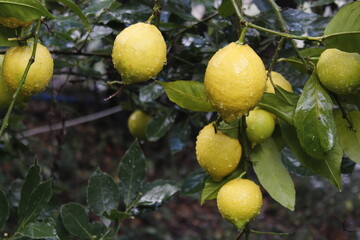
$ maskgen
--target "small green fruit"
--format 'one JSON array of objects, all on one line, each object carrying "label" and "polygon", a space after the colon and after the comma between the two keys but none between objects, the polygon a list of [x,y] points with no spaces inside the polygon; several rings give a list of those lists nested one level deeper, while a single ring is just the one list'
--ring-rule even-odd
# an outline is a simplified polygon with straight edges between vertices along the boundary
[{"label": "small green fruit", "polygon": [[133,136],[143,140],[147,139],[146,138],[146,132],[147,126],[149,122],[152,118],[150,115],[140,110],[137,110],[133,112],[128,119],[128,128],[130,132]]}]

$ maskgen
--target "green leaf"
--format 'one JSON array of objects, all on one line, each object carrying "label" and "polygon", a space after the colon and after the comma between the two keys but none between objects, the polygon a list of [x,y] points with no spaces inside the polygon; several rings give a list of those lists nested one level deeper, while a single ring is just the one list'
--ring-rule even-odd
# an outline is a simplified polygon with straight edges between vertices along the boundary
[{"label": "green leaf", "polygon": [[209,200],[217,198],[218,191],[219,191],[222,186],[231,180],[238,177],[242,175],[242,171],[238,168],[231,173],[227,176],[220,182],[217,182],[213,181],[211,177],[208,177],[205,182],[205,185],[202,192],[201,199],[201,205],[207,200]]},{"label": "green leaf", "polygon": [[254,170],[261,184],[267,191],[271,197],[285,207],[293,211],[295,204],[295,191],[293,182],[287,170],[283,164],[281,160],[281,155],[276,151],[273,150],[277,148],[274,141],[270,138],[263,143],[257,146],[251,156],[251,160],[253,164]]},{"label": "green leaf", "polygon": [[208,175],[201,167],[198,168],[189,174],[187,175],[182,184],[181,189],[182,194],[193,194],[198,192],[202,190],[204,186],[205,181],[208,176]]},{"label": "green leaf", "polygon": [[[315,59],[321,55],[321,53],[326,49],[322,48],[307,48],[305,49],[304,49],[299,52],[301,56],[302,56],[306,59],[311,59],[309,60],[315,64],[313,65],[316,65],[317,59]],[[298,58],[298,55],[294,55],[294,56],[287,58],[280,58],[279,61],[281,61],[286,62],[290,64],[299,71],[306,74],[308,71],[305,67],[301,59]],[[309,70],[313,70],[311,65],[309,63],[308,66],[311,69]]]},{"label": "green leaf", "polygon": [[118,173],[119,179],[120,191],[126,205],[129,206],[134,200],[138,195],[143,185],[143,182],[146,176],[146,160],[138,141],[136,140],[129,148],[123,157],[119,165],[119,169]]},{"label": "green leaf", "polygon": [[150,142],[154,142],[158,140],[166,134],[166,133],[171,127],[175,121],[176,115],[177,115],[176,111],[171,110],[169,111],[164,111],[153,117],[149,122],[146,132],[146,137]]},{"label": "green leaf", "polygon": [[228,17],[235,13],[235,10],[231,0],[223,0],[221,4],[218,9],[219,14],[223,17]]},{"label": "green leaf", "polygon": [[133,217],[129,214],[124,212],[121,212],[116,209],[112,209],[109,213],[105,212],[103,216],[109,219],[110,220],[114,221],[116,220],[120,221],[131,218]]},{"label": "green leaf", "polygon": [[216,124],[215,126],[217,131],[223,132],[224,133],[230,137],[235,139],[239,139],[239,120],[236,120],[229,123],[224,122],[226,121],[222,121]]},{"label": "green leaf", "polygon": [[275,94],[264,92],[264,93],[261,100],[258,104],[259,107],[272,113],[278,117],[278,118],[282,119],[291,125],[294,125],[293,120],[295,112],[297,102],[299,98],[299,96],[298,95],[294,93],[288,92],[280,87],[279,86],[275,86]]},{"label": "green leaf", "polygon": [[90,176],[89,183],[87,189],[87,201],[90,208],[96,215],[101,216],[105,212],[107,212],[113,209],[117,209],[119,202],[119,198],[120,194],[119,189],[117,185],[111,176],[103,172],[99,168]]},{"label": "green leaf", "polygon": [[193,111],[203,111],[207,112],[212,111],[216,111],[207,100],[207,95],[206,97],[205,91],[204,84],[196,81],[190,81],[180,80],[178,81],[168,82],[164,82],[156,81],[165,88],[165,91],[169,99],[176,104],[181,107]]},{"label": "green leaf", "polygon": [[301,146],[299,141],[297,137],[296,131],[294,127],[279,119],[280,128],[284,138],[291,150],[294,155],[301,164],[312,172],[321,176],[328,179],[335,186],[340,190],[341,188],[341,175],[340,170],[342,159],[342,152],[340,147],[338,141],[336,141],[334,146],[331,150],[327,152],[325,157],[322,159],[315,159],[306,153]]},{"label": "green leaf", "polygon": [[142,103],[147,102],[151,102],[158,98],[159,97],[164,94],[164,88],[159,84],[155,82],[151,82],[145,86],[140,88],[139,93],[139,98]]},{"label": "green leaf", "polygon": [[33,192],[39,185],[41,180],[40,173],[40,168],[37,164],[33,164],[29,169],[26,177],[21,189],[21,191],[20,200],[18,212],[19,210],[19,216],[20,220],[24,219],[26,215],[26,211],[29,205],[30,197]]},{"label": "green leaf", "polygon": [[[343,51],[352,52],[356,52],[360,53],[360,2],[356,1],[346,5],[342,7],[332,19],[326,28],[324,34],[325,38],[325,44],[326,48],[337,48]],[[347,33],[349,34],[335,35],[339,33]]]},{"label": "green leaf", "polygon": [[348,117],[352,124],[352,128],[347,120],[343,118],[341,112],[337,111],[335,114],[335,118],[337,130],[337,135],[339,139],[340,144],[345,154],[353,161],[360,164],[360,111],[353,111],[349,113],[347,117]]},{"label": "green leaf", "polygon": [[60,239],[57,233],[55,225],[53,222],[34,222],[36,223],[31,223],[22,228],[19,232],[19,234],[25,237],[28,237],[32,239],[50,239],[48,238],[56,239]]},{"label": "green leaf", "polygon": [[170,133],[169,138],[169,147],[172,154],[175,154],[179,152],[184,149],[189,139],[191,132],[190,122],[188,118],[185,120],[176,124]]},{"label": "green leaf", "polygon": [[162,206],[167,202],[180,190],[179,187],[177,187],[175,182],[166,180],[156,180],[156,181],[146,184],[142,190],[142,195],[140,199],[136,202],[135,209],[142,211],[154,210]]},{"label": "green leaf", "polygon": [[15,17],[20,20],[25,21],[32,21],[40,18],[41,17],[54,18],[54,16],[42,5],[40,1],[36,0],[37,1],[31,0],[0,0],[0,16],[7,17]]},{"label": "green leaf", "polygon": [[5,27],[0,25],[0,46],[15,46],[17,45],[17,41],[10,41],[7,39],[16,37],[16,29],[13,29]]},{"label": "green leaf", "polygon": [[108,10],[115,1],[116,0],[103,0],[99,1],[92,1],[90,5],[84,9],[84,13],[87,15],[94,14],[92,15],[100,16],[104,11]]},{"label": "green leaf", "polygon": [[69,8],[80,18],[87,29],[89,32],[90,30],[90,26],[88,20],[81,10],[79,6],[75,4],[72,0],[57,0],[67,6]]},{"label": "green leaf", "polygon": [[0,191],[0,230],[2,229],[7,221],[8,218],[10,214],[10,210],[8,201],[6,196],[4,192],[2,191]]},{"label": "green leaf", "polygon": [[332,110],[332,101],[325,89],[321,86],[316,73],[315,70],[305,85],[297,106],[294,117],[294,125],[296,129],[297,135],[304,150],[311,156],[317,159],[324,159],[328,151],[333,148],[334,144],[335,144],[336,128]]},{"label": "green leaf", "polygon": [[60,214],[62,219],[62,221],[65,227],[70,233],[83,239],[87,239],[94,240],[92,232],[92,227],[89,221],[88,216],[84,209],[80,204],[76,203],[69,203],[62,206],[61,206],[60,210]]},{"label": "green leaf", "polygon": [[29,200],[24,217],[23,222],[22,220],[22,225],[25,225],[34,220],[38,217],[41,212],[45,207],[50,199],[52,195],[52,191],[51,187],[52,183],[51,180],[49,180],[39,185],[34,190],[31,194],[29,198]]}]

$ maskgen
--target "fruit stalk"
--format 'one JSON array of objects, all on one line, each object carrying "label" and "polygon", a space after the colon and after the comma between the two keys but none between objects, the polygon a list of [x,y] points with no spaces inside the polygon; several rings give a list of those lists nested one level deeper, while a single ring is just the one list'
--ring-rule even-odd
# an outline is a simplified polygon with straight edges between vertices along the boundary
[{"label": "fruit stalk", "polygon": [[160,11],[161,7],[160,4],[160,0],[155,0],[155,5],[154,5],[152,14],[148,20],[147,21],[148,24],[151,24],[152,21],[155,17],[160,15]]},{"label": "fruit stalk", "polygon": [[37,20],[37,24],[34,35],[34,41],[32,53],[28,63],[17,88],[13,96],[12,100],[4,118],[0,129],[0,137],[1,137],[8,124],[12,111],[15,105],[16,100],[22,87],[24,84],[30,68],[34,61],[37,47],[38,39],[39,41],[39,36],[38,34],[40,30],[41,24],[41,19]]},{"label": "fruit stalk", "polygon": [[275,52],[274,56],[269,66],[267,73],[267,79],[270,79],[271,84],[275,87],[275,86],[272,79],[271,74],[271,72],[274,66],[277,61],[278,58],[284,42],[285,40],[285,39],[283,36],[279,41],[276,49]]}]

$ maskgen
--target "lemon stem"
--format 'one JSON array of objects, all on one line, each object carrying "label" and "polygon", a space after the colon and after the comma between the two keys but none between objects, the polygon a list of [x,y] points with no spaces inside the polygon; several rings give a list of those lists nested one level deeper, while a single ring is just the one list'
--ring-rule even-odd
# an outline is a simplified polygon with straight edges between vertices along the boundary
[{"label": "lemon stem", "polygon": [[236,42],[239,44],[243,44],[241,45],[245,44],[245,36],[248,29],[248,27],[245,27],[243,28],[238,41]]},{"label": "lemon stem", "polygon": [[37,45],[39,38],[38,34],[40,30],[41,24],[41,19],[37,20],[37,25],[35,30],[32,54],[30,58],[23,74],[20,82],[12,98],[12,100],[4,118],[0,129],[0,136],[2,136],[7,126],[8,126],[9,120],[17,98],[21,89],[24,84],[29,71],[31,66],[34,62],[36,53]]},{"label": "lemon stem", "polygon": [[274,84],[271,76],[271,72],[273,69],[278,58],[284,42],[285,40],[285,39],[283,36],[279,41],[273,58],[268,68],[267,75],[267,79],[269,79],[275,90],[275,86]]},{"label": "lemon stem", "polygon": [[247,173],[248,175],[248,161],[250,161],[250,150],[248,140],[246,134],[246,118],[244,114],[240,120],[239,118],[239,132],[238,137],[239,135],[239,141],[240,141],[243,148],[243,157],[245,161],[244,162],[244,166],[245,178],[248,178]]},{"label": "lemon stem", "polygon": [[148,20],[147,21],[148,24],[151,24],[152,21],[155,17],[160,15],[160,11],[161,7],[160,4],[160,0],[155,0],[155,5],[154,5],[152,14]]}]

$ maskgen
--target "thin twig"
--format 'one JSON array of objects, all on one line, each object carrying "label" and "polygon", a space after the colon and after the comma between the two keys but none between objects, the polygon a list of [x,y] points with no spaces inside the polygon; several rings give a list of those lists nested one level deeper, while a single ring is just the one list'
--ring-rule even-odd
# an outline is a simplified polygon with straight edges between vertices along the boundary
[{"label": "thin twig", "polygon": [[266,235],[290,235],[293,233],[288,233],[272,232],[266,232],[254,230],[250,229],[251,234],[252,233]]}]

